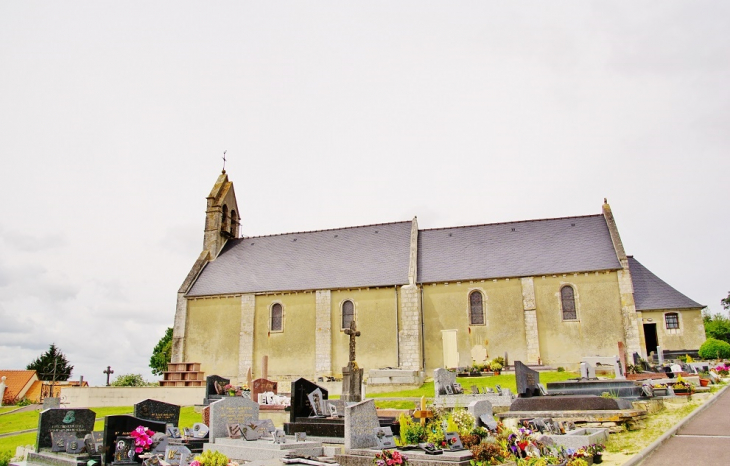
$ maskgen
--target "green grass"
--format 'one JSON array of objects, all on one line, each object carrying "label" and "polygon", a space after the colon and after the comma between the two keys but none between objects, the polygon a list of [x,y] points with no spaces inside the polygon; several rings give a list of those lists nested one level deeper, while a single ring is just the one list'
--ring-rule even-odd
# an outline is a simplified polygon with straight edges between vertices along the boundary
[{"label": "green grass", "polygon": [[6,406],[4,407],[0,407],[0,414],[11,411],[12,411],[18,408],[15,406]]},{"label": "green grass", "polygon": [[3,415],[0,419],[0,434],[4,434],[19,431],[31,429],[36,429],[38,426],[38,419],[39,415],[38,411],[24,411],[26,412],[15,413]]},{"label": "green grass", "polygon": [[416,408],[416,402],[408,401],[397,401],[383,400],[381,401],[376,401],[375,404],[376,408],[385,409],[406,409],[411,410]]},{"label": "green grass", "polygon": [[36,441],[36,432],[31,432],[33,433],[29,433],[4,437],[0,437],[0,451],[5,450],[11,451],[12,455],[15,455],[16,448],[19,446],[32,445],[34,446]]},{"label": "green grass", "polygon": [[181,408],[179,423],[179,427],[181,430],[185,427],[193,428],[192,427],[194,423],[202,422],[202,413],[195,413],[193,406],[190,407],[185,407]]},{"label": "green grass", "polygon": [[[457,377],[456,381],[461,384],[464,389],[465,393],[470,393],[471,386],[476,385],[481,391],[485,387],[496,388],[497,383],[503,388],[509,388],[516,394],[516,380],[514,374],[503,374],[498,376],[482,377]],[[432,382],[427,382],[417,389],[406,390],[373,394],[368,394],[367,398],[419,398],[422,396],[429,398],[434,398],[434,386]],[[566,380],[579,377],[579,374],[572,372],[560,372],[552,371],[550,372],[540,372],[540,382],[544,384]]]}]

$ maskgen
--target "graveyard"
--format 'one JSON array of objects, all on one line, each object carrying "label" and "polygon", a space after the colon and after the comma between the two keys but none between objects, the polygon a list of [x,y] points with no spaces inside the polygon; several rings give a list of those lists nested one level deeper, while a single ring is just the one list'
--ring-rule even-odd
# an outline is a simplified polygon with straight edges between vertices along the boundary
[{"label": "graveyard", "polygon": [[[418,389],[367,394],[367,385],[343,379],[342,395],[330,397],[327,388],[300,377],[284,390],[278,382],[265,379],[236,381],[213,375],[206,378],[206,396],[195,406],[184,407],[152,399],[141,400],[130,407],[108,408],[66,408],[54,402],[31,410],[3,407],[0,413],[0,450],[16,447],[14,464],[58,466],[135,466],[215,466],[218,462],[365,466],[381,459],[396,464],[400,461],[413,466],[468,466],[472,460],[479,464],[537,464],[534,458],[575,466],[598,463],[621,465],[683,418],[727,389],[728,366],[674,361],[666,365],[648,364],[631,381],[621,363],[598,377],[596,360],[581,361],[580,373],[535,370],[517,360],[499,376],[458,377],[460,371],[439,369]],[[355,379],[362,377],[353,352],[347,368]],[[405,409],[391,409],[392,402],[408,405]],[[701,387],[701,379],[709,380],[710,387]]]}]

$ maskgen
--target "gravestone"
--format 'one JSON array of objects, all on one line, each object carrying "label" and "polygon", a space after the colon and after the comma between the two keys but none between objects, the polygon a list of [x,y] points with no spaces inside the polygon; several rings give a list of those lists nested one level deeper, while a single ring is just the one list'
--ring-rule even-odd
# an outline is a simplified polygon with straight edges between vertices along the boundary
[{"label": "gravestone", "polygon": [[258,421],[259,417],[259,404],[245,397],[226,397],[210,404],[210,428],[209,437],[211,442],[218,438],[227,436],[227,424],[239,423],[243,425],[247,421]]},{"label": "gravestone", "polygon": [[230,380],[220,376],[216,375],[212,375],[207,377],[206,378],[206,390],[204,404],[208,404],[214,400],[221,399],[225,395],[225,391],[223,389],[224,385],[230,384]]},{"label": "gravestone", "polygon": [[465,450],[462,443],[460,438],[458,432],[445,432],[444,435],[449,451],[460,451]]},{"label": "gravestone", "polygon": [[360,402],[362,399],[362,385],[364,369],[358,367],[355,357],[356,355],[356,337],[360,336],[361,332],[357,331],[355,319],[352,319],[350,328],[343,331],[349,336],[349,361],[347,366],[343,367],[342,371],[343,375],[342,384],[341,399],[345,402]]},{"label": "gravestone", "polygon": [[164,454],[164,458],[166,462],[173,466],[186,466],[192,459],[192,453],[190,449],[183,445],[168,445],[166,449]]},{"label": "gravestone", "polygon": [[481,419],[483,415],[493,420],[493,407],[491,402],[487,400],[475,400],[470,403],[468,407],[468,411],[475,419],[475,423],[474,428],[482,425]]},{"label": "gravestone", "polygon": [[364,401],[345,407],[345,451],[358,448],[369,448],[376,447],[378,443],[374,430],[380,427],[373,398]]},{"label": "gravestone", "polygon": [[52,448],[51,432],[68,432],[76,434],[76,436],[82,438],[93,431],[96,414],[92,411],[88,409],[76,409],[56,408],[42,411],[39,416],[36,445],[36,451],[40,451],[41,448]]},{"label": "gravestone", "polygon": [[210,406],[208,405],[203,408],[201,412],[202,416],[203,423],[208,426],[210,426]]},{"label": "gravestone", "polygon": [[442,368],[434,369],[434,387],[436,395],[447,395],[447,388],[445,387],[450,387],[453,393],[453,385],[456,381],[456,374],[447,370]]},{"label": "gravestone", "polygon": [[180,410],[180,406],[150,399],[147,399],[134,405],[134,416],[139,417],[137,418],[161,422],[175,426],[179,425]]},{"label": "gravestone", "polygon": [[303,378],[301,378],[291,383],[291,393],[290,422],[294,423],[298,417],[309,417],[313,411],[309,400],[308,395],[317,389],[321,390],[323,400],[328,400],[328,391],[325,389]]},{"label": "gravestone", "polygon": [[115,446],[117,437],[126,437],[135,429],[140,426],[146,427],[152,431],[166,433],[166,427],[165,423],[138,418],[130,415],[110,415],[105,417],[104,422],[103,444],[104,454],[102,457],[104,464],[109,465],[114,461],[115,451]]},{"label": "gravestone", "polygon": [[522,398],[536,396],[540,396],[540,391],[538,385],[540,381],[538,372],[529,368],[520,361],[516,361],[514,362],[518,396]]},{"label": "gravestone", "polygon": [[252,384],[251,399],[255,401],[259,399],[258,395],[267,392],[273,392],[274,394],[278,394],[278,384],[277,382],[262,378],[260,378],[253,381]]},{"label": "gravestone", "polygon": [[48,397],[43,400],[43,410],[50,409],[60,408],[60,398],[56,397]]},{"label": "gravestone", "polygon": [[586,362],[581,362],[580,364],[580,368],[581,378],[586,379],[596,379],[595,369],[590,363]]},{"label": "gravestone", "polygon": [[319,387],[312,392],[307,395],[312,412],[310,415],[325,417],[329,414],[327,403],[323,397],[323,393]]}]

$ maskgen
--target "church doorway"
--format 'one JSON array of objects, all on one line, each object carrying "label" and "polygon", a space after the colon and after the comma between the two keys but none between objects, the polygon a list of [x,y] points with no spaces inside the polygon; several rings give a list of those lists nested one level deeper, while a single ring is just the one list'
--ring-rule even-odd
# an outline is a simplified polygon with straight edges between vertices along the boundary
[{"label": "church doorway", "polygon": [[644,333],[646,346],[646,354],[648,355],[652,352],[656,352],[658,344],[656,322],[651,324],[643,324]]}]

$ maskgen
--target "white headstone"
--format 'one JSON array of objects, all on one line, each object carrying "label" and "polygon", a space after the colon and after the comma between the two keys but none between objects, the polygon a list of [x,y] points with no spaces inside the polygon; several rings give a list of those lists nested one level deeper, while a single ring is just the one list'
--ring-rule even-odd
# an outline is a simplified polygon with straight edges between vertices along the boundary
[{"label": "white headstone", "polygon": [[6,378],[7,377],[3,376],[2,377],[0,380],[0,406],[2,406],[2,402],[6,388],[6,384],[5,382]]},{"label": "white headstone", "polygon": [[658,364],[660,365],[664,363],[664,359],[662,350],[660,346],[657,346],[656,352],[657,350]]},{"label": "white headstone", "polygon": [[370,399],[345,407],[345,450],[348,451],[352,449],[377,447],[378,443],[375,433],[375,429],[379,427],[379,423],[373,399]]}]

